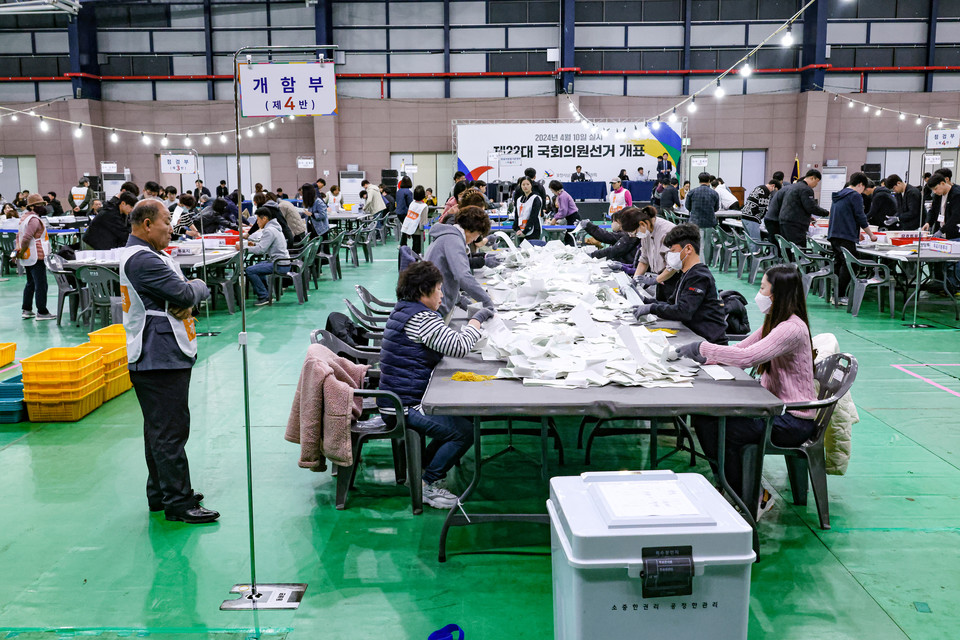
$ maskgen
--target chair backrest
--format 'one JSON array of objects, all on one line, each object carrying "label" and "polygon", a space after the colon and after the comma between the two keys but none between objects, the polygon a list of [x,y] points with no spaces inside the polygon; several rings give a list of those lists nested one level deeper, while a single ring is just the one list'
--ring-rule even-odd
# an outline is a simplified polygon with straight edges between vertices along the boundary
[{"label": "chair backrest", "polygon": [[16,235],[11,233],[0,233],[0,248],[7,254],[15,250],[15,239]]},{"label": "chair backrest", "polygon": [[871,268],[875,268],[879,267],[879,263],[876,262],[864,261],[857,258],[847,249],[845,247],[841,247],[845,262],[850,273],[853,278],[859,280],[863,280],[864,269]]},{"label": "chair backrest", "polygon": [[381,356],[379,350],[368,350],[352,347],[341,340],[326,330],[321,329],[317,329],[311,332],[310,341],[314,344],[321,344],[329,349],[337,355],[343,357],[353,360],[361,364],[375,365],[380,362]]},{"label": "chair backrest", "polygon": [[117,288],[120,282],[119,275],[115,272],[102,266],[83,266],[78,269],[77,274],[77,278],[88,286],[92,299],[95,304],[111,304],[111,298],[117,296]]},{"label": "chair backrest", "polygon": [[357,284],[355,288],[360,299],[367,313],[371,315],[381,314],[385,315],[390,313],[392,309],[388,304],[378,299],[369,292],[364,286]]},{"label": "chair backrest", "polygon": [[320,247],[323,253],[327,255],[334,255],[338,254],[345,236],[346,232],[342,231],[331,237],[328,236],[329,239],[320,243]]},{"label": "chair backrest", "polygon": [[318,253],[321,241],[321,238],[317,238],[307,244],[298,257],[302,265],[301,269],[307,269],[311,267],[315,261]]},{"label": "chair backrest", "polygon": [[796,262],[792,254],[791,245],[792,243],[781,235],[774,236],[780,250],[780,254],[785,262]]},{"label": "chair backrest", "polygon": [[345,298],[344,301],[350,314],[358,324],[359,324],[365,329],[379,332],[383,331],[383,325],[387,319],[382,317],[374,317],[359,311],[352,302]]},{"label": "chair backrest", "polygon": [[44,260],[47,269],[52,272],[67,273],[63,265],[63,258],[56,254],[46,255]]},{"label": "chair backrest", "polygon": [[858,370],[858,362],[852,355],[844,353],[836,353],[824,359],[816,365],[814,376],[819,385],[818,400],[832,399],[832,402],[823,407],[819,408],[815,419],[817,436],[827,427],[836,408],[837,401],[849,391],[855,381]]}]

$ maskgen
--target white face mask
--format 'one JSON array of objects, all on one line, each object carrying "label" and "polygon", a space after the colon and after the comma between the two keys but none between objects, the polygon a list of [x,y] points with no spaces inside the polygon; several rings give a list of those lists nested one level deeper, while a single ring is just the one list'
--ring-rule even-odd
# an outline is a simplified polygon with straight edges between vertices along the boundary
[{"label": "white face mask", "polygon": [[638,232],[637,237],[641,239],[645,239],[649,237],[650,236],[650,232],[646,230],[642,230]]},{"label": "white face mask", "polygon": [[772,298],[763,294],[762,292],[758,292],[755,297],[755,301],[757,304],[761,312],[765,315],[771,310],[772,306]]},{"label": "white face mask", "polygon": [[667,267],[674,271],[680,271],[682,268],[682,258],[679,252],[668,252],[666,255],[666,261]]}]

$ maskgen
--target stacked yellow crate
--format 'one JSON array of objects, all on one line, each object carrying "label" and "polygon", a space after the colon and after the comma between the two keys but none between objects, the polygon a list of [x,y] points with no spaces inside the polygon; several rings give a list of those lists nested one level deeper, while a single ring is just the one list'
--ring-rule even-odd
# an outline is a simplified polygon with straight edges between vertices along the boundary
[{"label": "stacked yellow crate", "polygon": [[105,370],[105,394],[104,401],[108,401],[132,388],[127,363],[126,336],[123,326],[118,323],[87,334],[90,338],[90,345],[100,347],[104,350],[103,357],[103,362]]},{"label": "stacked yellow crate", "polygon": [[16,343],[0,343],[0,367],[4,366],[11,363],[15,360],[16,347]]},{"label": "stacked yellow crate", "polygon": [[103,348],[93,347],[66,347],[52,348],[21,360],[23,374],[24,396],[31,422],[68,422],[78,420],[99,407],[103,402],[105,386],[104,370],[102,358]]}]

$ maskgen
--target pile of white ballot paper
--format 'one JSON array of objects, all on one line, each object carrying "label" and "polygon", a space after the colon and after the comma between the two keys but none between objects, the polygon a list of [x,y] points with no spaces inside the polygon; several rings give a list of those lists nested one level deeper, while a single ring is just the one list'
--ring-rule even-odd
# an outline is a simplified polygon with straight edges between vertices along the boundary
[{"label": "pile of white ballot paper", "polygon": [[486,336],[476,347],[485,361],[506,360],[507,365],[497,371],[496,378],[521,379],[524,385],[581,388],[611,384],[647,387],[690,387],[699,367],[697,363],[684,359],[677,360],[676,352],[669,344],[670,334],[635,324],[632,306],[643,301],[644,292],[632,289],[629,277],[621,273],[611,274],[604,261],[594,259],[579,249],[554,241],[541,248],[525,242],[517,249],[504,234],[507,245],[503,262],[494,269],[484,268],[479,274],[498,310],[498,315],[485,324]]}]

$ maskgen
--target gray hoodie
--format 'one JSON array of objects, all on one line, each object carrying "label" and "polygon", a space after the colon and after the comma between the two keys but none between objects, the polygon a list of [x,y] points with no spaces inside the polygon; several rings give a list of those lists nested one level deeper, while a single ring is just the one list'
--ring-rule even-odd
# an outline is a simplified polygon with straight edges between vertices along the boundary
[{"label": "gray hoodie", "polygon": [[275,220],[271,219],[261,231],[259,239],[256,244],[248,249],[251,254],[258,255],[263,255],[269,260],[274,260],[280,258],[289,258],[289,254],[286,247],[286,241],[279,223]]},{"label": "gray hoodie", "polygon": [[442,290],[443,296],[439,312],[445,316],[459,303],[461,291],[493,310],[494,305],[487,293],[474,277],[470,268],[465,236],[462,229],[457,226],[437,223],[430,230],[431,243],[424,258],[435,265],[440,271],[443,277]]}]

